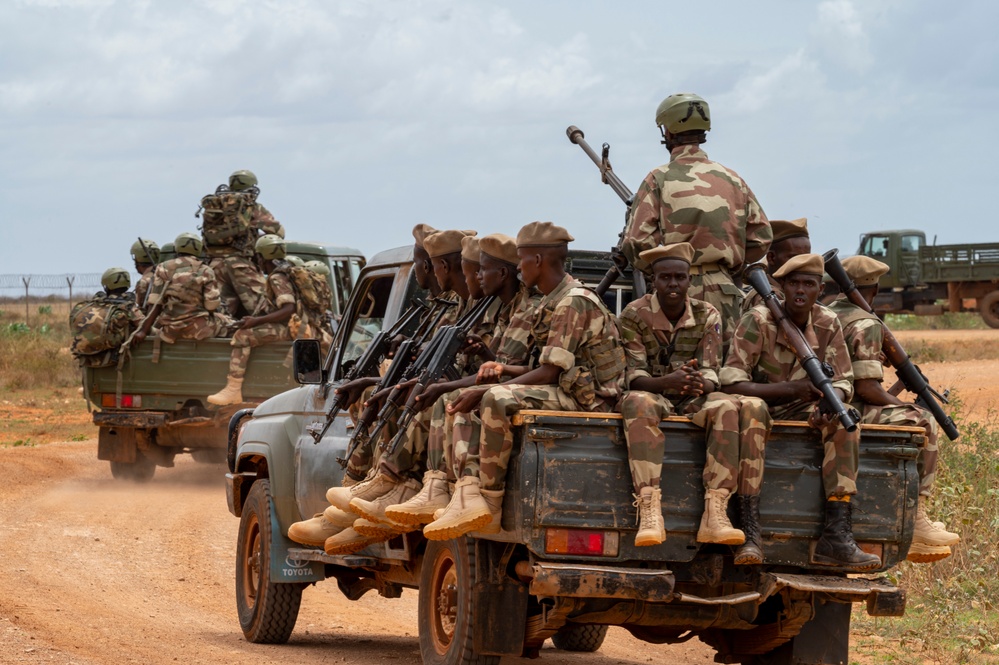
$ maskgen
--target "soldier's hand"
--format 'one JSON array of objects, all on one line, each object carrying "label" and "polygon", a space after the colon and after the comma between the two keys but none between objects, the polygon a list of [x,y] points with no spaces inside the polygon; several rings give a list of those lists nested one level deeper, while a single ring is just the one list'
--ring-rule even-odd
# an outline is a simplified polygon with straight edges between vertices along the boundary
[{"label": "soldier's hand", "polygon": [[241,319],[238,323],[239,329],[247,329],[255,327],[257,324],[257,318],[252,316],[248,316]]},{"label": "soldier's hand", "polygon": [[447,410],[448,414],[467,413],[473,411],[478,407],[487,388],[476,388],[463,391],[452,403],[447,406]]},{"label": "soldier's hand", "polygon": [[479,335],[469,333],[466,337],[465,341],[461,350],[470,355],[477,355],[485,345]]},{"label": "soldier's hand", "polygon": [[476,384],[496,383],[501,380],[503,373],[503,364],[495,361],[489,361],[482,364],[479,369],[476,379]]},{"label": "soldier's hand", "polygon": [[787,396],[793,400],[804,401],[811,401],[816,399],[820,399],[823,395],[812,383],[808,378],[785,382],[788,390]]},{"label": "soldier's hand", "polygon": [[430,385],[425,388],[420,395],[416,396],[415,403],[418,410],[422,411],[434,405],[439,398],[447,391],[447,387],[443,382],[439,382]]},{"label": "soldier's hand", "polygon": [[829,424],[836,416],[833,412],[825,412],[821,409],[819,404],[816,404],[811,413],[808,420],[810,426],[819,429]]},{"label": "soldier's hand", "polygon": [[137,344],[141,343],[146,337],[146,333],[140,329],[134,333],[132,339],[132,343]]}]

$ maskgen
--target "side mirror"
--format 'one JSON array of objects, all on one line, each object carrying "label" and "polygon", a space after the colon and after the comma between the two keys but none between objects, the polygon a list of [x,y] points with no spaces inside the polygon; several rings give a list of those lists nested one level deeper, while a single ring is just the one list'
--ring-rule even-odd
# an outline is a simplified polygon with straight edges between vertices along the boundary
[{"label": "side mirror", "polygon": [[311,339],[298,339],[293,342],[293,375],[297,383],[304,385],[318,385],[323,383],[324,379],[322,367],[322,358],[319,340]]}]

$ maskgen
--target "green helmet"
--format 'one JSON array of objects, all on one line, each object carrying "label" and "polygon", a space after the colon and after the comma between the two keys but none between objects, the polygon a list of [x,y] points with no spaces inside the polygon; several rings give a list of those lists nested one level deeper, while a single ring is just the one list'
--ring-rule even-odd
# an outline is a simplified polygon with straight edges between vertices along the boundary
[{"label": "green helmet", "polygon": [[690,93],[678,93],[668,97],[661,102],[656,111],[656,124],[666,129],[672,134],[695,130],[711,130],[709,104],[700,96]]},{"label": "green helmet", "polygon": [[184,232],[177,236],[174,242],[175,250],[178,254],[185,254],[193,256],[201,256],[203,248],[203,241],[201,237],[191,232]]},{"label": "green helmet", "polygon": [[331,274],[328,266],[324,263],[320,261],[316,260],[311,260],[304,264],[306,268],[318,274],[327,276]]},{"label": "green helmet", "polygon": [[285,260],[289,263],[295,266],[305,266],[305,261],[298,256],[289,254],[285,256]]},{"label": "green helmet", "polygon": [[101,283],[103,287],[109,291],[123,288],[127,289],[130,285],[130,274],[126,269],[119,267],[114,267],[106,270],[101,277]]},{"label": "green helmet", "polygon": [[133,259],[136,263],[151,264],[159,263],[160,257],[160,249],[154,241],[141,238],[131,245],[130,253]]},{"label": "green helmet", "polygon": [[283,259],[286,255],[286,244],[284,239],[277,235],[273,234],[268,234],[261,237],[256,241],[255,248],[255,252],[265,259]]},{"label": "green helmet", "polygon": [[237,170],[230,175],[229,180],[229,188],[234,191],[242,191],[258,185],[258,180],[254,173],[248,170]]}]

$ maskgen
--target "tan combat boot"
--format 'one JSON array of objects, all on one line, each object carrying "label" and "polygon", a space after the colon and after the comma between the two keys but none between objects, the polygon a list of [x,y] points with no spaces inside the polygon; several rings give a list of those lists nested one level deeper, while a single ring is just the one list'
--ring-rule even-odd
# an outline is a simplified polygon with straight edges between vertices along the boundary
[{"label": "tan combat boot", "polygon": [[389,491],[377,497],[370,499],[366,499],[358,497],[351,499],[349,506],[353,512],[370,521],[392,524],[392,520],[386,516],[386,507],[406,502],[416,495],[421,489],[420,483],[414,479],[408,479],[395,485]]},{"label": "tan combat boot", "polygon": [[478,477],[465,476],[456,483],[454,493],[443,515],[423,528],[424,535],[431,540],[446,540],[455,538],[485,526],[493,518],[488,505],[480,492],[480,482]]},{"label": "tan combat boot", "polygon": [[445,473],[438,471],[427,471],[424,476],[422,490],[406,502],[388,506],[384,509],[386,517],[399,524],[419,526],[433,521],[435,511],[446,507],[451,499]]},{"label": "tan combat boot", "polygon": [[336,507],[331,505],[324,510],[323,515],[326,520],[335,526],[342,528],[350,527],[357,519],[357,515],[351,512],[344,511]]},{"label": "tan combat boot", "polygon": [[226,386],[223,389],[216,393],[207,397],[207,401],[211,404],[218,405],[228,405],[239,404],[243,402],[241,391],[243,380],[242,378],[235,378],[229,375]]},{"label": "tan combat boot", "polygon": [[391,525],[372,521],[362,518],[355,520],[355,522],[352,528],[362,535],[374,539],[373,542],[381,542],[386,541],[402,533],[401,528],[395,528]]},{"label": "tan combat boot", "polygon": [[636,499],[633,505],[637,508],[639,527],[635,539],[635,546],[649,546],[661,544],[665,540],[666,534],[661,507],[661,489],[647,486],[642,488],[638,495],[633,495]]},{"label": "tan combat boot", "polygon": [[381,540],[378,538],[374,538],[361,534],[352,527],[348,527],[339,533],[327,539],[324,544],[324,551],[330,555],[337,555],[350,554],[358,551]]},{"label": "tan combat boot", "polygon": [[730,545],[741,545],[746,541],[744,532],[733,527],[727,515],[727,506],[730,495],[729,489],[708,489],[705,496],[705,506],[696,539],[699,543],[714,543]]},{"label": "tan combat boot", "polygon": [[950,545],[955,545],[960,541],[960,537],[957,533],[948,532],[942,522],[931,522],[927,516],[925,510],[924,497],[920,496],[915,521],[913,539],[906,559],[916,563],[928,563],[944,559],[951,555]]},{"label": "tan combat boot", "polygon": [[505,490],[491,490],[481,489],[480,492],[490,510],[491,518],[487,524],[476,531],[477,534],[493,534],[501,532],[502,507]]},{"label": "tan combat boot", "polygon": [[331,488],[326,492],[326,497],[330,504],[346,512],[355,512],[350,507],[351,499],[358,498],[368,500],[376,498],[392,490],[397,483],[391,476],[381,473],[377,473],[369,479],[348,487]]},{"label": "tan combat boot", "polygon": [[324,517],[323,513],[318,513],[312,519],[296,522],[290,526],[287,533],[289,539],[297,543],[314,547],[323,547],[326,540],[342,531],[346,527],[333,524]]}]

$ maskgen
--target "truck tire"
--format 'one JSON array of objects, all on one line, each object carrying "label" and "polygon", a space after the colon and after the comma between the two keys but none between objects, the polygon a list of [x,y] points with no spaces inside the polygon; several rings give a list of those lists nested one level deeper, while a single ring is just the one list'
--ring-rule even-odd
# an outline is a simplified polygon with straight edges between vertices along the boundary
[{"label": "truck tire", "polygon": [[445,541],[430,541],[424,555],[420,578],[418,606],[418,618],[420,649],[424,665],[497,665],[501,657],[476,654],[473,647],[473,628],[476,620],[473,609],[472,598],[473,572],[475,568],[475,547],[474,540],[462,537]]},{"label": "truck tire", "polygon": [[151,480],[155,473],[156,467],[156,463],[142,455],[141,452],[136,452],[136,462],[130,462],[110,461],[110,468],[112,476],[117,480],[123,480],[141,483],[147,482]]},{"label": "truck tire", "polygon": [[235,581],[237,610],[240,624],[246,639],[252,643],[281,644],[287,642],[296,623],[304,585],[296,583],[275,583],[270,581],[270,554],[272,502],[269,489],[269,480],[262,479],[255,482],[251,488],[243,507],[238,534]]},{"label": "truck tire", "polygon": [[596,652],[605,640],[609,627],[605,625],[583,624],[576,624],[570,623],[559,629],[552,637],[552,641],[555,647],[561,650],[577,652]]},{"label": "truck tire", "polygon": [[987,294],[979,300],[979,310],[982,317],[986,324],[992,328],[999,328],[999,290]]}]

